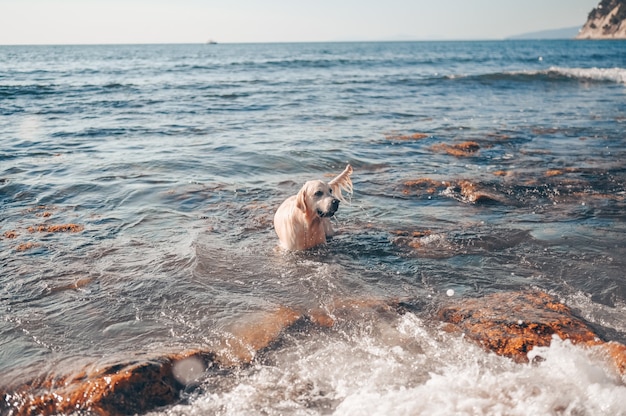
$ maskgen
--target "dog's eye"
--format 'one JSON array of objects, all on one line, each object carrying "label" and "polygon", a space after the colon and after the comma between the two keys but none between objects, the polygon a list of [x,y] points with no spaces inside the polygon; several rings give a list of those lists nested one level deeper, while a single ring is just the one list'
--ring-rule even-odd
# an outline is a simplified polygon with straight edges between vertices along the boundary
[{"label": "dog's eye", "polygon": [[322,191],[319,191],[315,192],[314,196],[316,197],[320,197],[323,196],[323,192]]},{"label": "dog's eye", "polygon": [[333,192],[332,189],[329,189],[329,193],[332,195]]}]

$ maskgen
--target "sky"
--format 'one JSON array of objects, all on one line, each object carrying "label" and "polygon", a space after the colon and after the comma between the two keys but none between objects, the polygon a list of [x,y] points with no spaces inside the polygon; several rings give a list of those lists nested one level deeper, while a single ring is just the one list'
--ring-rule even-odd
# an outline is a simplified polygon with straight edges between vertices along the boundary
[{"label": "sky", "polygon": [[582,26],[591,10],[599,4],[598,0],[306,0],[18,0],[0,0],[0,44],[90,44],[133,43],[201,43],[211,40],[223,43],[260,42],[304,42],[382,40],[447,40],[500,39],[528,32]]}]

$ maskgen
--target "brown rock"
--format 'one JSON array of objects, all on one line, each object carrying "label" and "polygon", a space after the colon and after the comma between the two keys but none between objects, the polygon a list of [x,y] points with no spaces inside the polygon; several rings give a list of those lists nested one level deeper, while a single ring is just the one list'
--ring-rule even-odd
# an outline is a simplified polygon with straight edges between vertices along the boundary
[{"label": "brown rock", "polygon": [[617,369],[622,375],[626,375],[626,346],[622,344],[615,342],[609,342],[602,345],[602,346],[613,361]]},{"label": "brown rock", "polygon": [[40,232],[54,233],[61,232],[68,232],[75,233],[80,232],[84,230],[84,226],[78,224],[68,223],[69,224],[51,225],[44,225],[32,226],[28,228],[29,233]]},{"label": "brown rock", "polygon": [[52,377],[42,380],[37,380],[22,387],[11,393],[5,393],[1,406],[11,402],[11,415],[19,416],[26,415],[57,414],[61,413],[68,414],[78,411],[86,411],[101,415],[130,414],[142,412],[177,401],[184,384],[175,377],[174,368],[177,363],[190,357],[195,358],[207,368],[213,365],[214,356],[209,353],[193,351],[187,353],[151,358],[147,357],[134,363],[108,365],[103,368],[89,368],[78,374],[64,377]]},{"label": "brown rock", "polygon": [[475,299],[467,299],[455,304],[444,307],[437,313],[441,320],[455,325],[471,339],[500,355],[510,357],[518,361],[527,361],[527,353],[536,346],[548,346],[554,334],[563,339],[568,339],[575,343],[593,345],[602,343],[593,331],[581,320],[573,316],[570,309],[552,296],[542,292],[514,292],[512,293],[498,293]]},{"label": "brown rock", "polygon": [[572,173],[577,171],[577,169],[573,168],[566,168],[562,169],[550,169],[545,172],[545,176],[550,177],[559,176],[563,175],[567,173]]},{"label": "brown rock", "polygon": [[480,187],[474,183],[467,180],[460,180],[457,186],[460,188],[460,193],[464,201],[472,203],[486,203],[505,202],[502,197],[491,192],[485,190]]},{"label": "brown rock", "polygon": [[563,175],[563,171],[558,169],[551,169],[547,171],[546,170],[545,176],[547,176],[549,177]]},{"label": "brown rock", "polygon": [[404,188],[403,192],[406,196],[416,190],[428,193],[429,194],[433,194],[440,190],[444,189],[450,186],[450,183],[445,181],[438,181],[428,178],[419,178],[421,179],[409,180],[404,182]]},{"label": "brown rock", "polygon": [[388,140],[399,140],[404,141],[415,140],[419,140],[424,139],[430,137],[428,134],[420,133],[412,133],[414,134],[406,135],[396,135],[392,134],[384,136]]},{"label": "brown rock", "polygon": [[431,147],[432,150],[438,152],[443,152],[456,157],[465,157],[474,155],[480,148],[480,146],[477,142],[471,141],[467,141],[461,143],[452,145],[446,144],[437,144]]},{"label": "brown rock", "polygon": [[433,195],[439,191],[448,190],[454,195],[458,195],[459,199],[465,202],[478,203],[504,202],[504,198],[490,191],[486,190],[472,182],[468,180],[459,180],[458,182],[442,181],[438,181],[428,178],[418,178],[420,179],[408,180],[403,183],[404,188],[401,192],[405,195],[419,194],[421,192]]},{"label": "brown rock", "polygon": [[177,402],[180,398],[180,392],[194,375],[199,375],[209,368],[230,367],[250,362],[257,351],[267,347],[278,338],[281,332],[299,320],[303,316],[289,308],[283,307],[239,325],[228,340],[223,340],[219,351],[194,350],[181,353],[142,357],[129,362],[125,361],[89,366],[77,373],[66,375],[52,374],[17,387],[12,391],[0,392],[0,414],[10,414],[15,416],[68,413],[84,411],[101,415],[134,414]]},{"label": "brown rock", "polygon": [[426,237],[432,234],[431,230],[397,230],[390,232],[393,234],[397,236],[403,237],[420,238]]},{"label": "brown rock", "polygon": [[20,244],[16,247],[16,251],[22,252],[39,246],[39,243],[27,242],[26,243],[22,243]]},{"label": "brown rock", "polygon": [[311,322],[315,325],[322,327],[330,327],[334,326],[336,320],[327,312],[320,309],[310,310],[308,315]]},{"label": "brown rock", "polygon": [[87,278],[81,278],[74,282],[70,284],[66,284],[57,286],[55,286],[50,289],[52,293],[60,292],[68,290],[74,290],[82,288],[92,283],[96,279],[89,277]]},{"label": "brown rock", "polygon": [[19,234],[14,230],[9,230],[11,231],[7,231],[3,234],[5,238],[10,239],[16,239]]},{"label": "brown rock", "polygon": [[239,324],[231,329],[233,337],[223,340],[216,354],[216,359],[221,365],[228,366],[233,366],[252,361],[257,351],[267,347],[279,337],[280,333],[300,319],[303,316],[291,308],[281,307],[271,313],[260,316]]},{"label": "brown rock", "polygon": [[398,237],[392,238],[393,244],[403,247],[407,247],[417,251],[421,254],[425,254],[427,256],[422,249],[424,248],[424,239],[432,235],[432,230],[395,230],[390,233]]}]

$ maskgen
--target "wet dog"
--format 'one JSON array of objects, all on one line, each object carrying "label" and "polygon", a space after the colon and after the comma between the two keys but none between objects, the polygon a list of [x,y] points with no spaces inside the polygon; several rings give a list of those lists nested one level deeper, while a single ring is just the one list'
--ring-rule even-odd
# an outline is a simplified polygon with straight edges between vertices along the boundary
[{"label": "wet dog", "polygon": [[348,165],[342,173],[327,183],[320,180],[307,181],[297,194],[286,199],[279,207],[274,217],[274,227],[280,241],[280,247],[289,250],[305,250],[326,243],[328,237],[334,234],[330,220],[337,210],[340,202],[346,202],[341,192],[344,190],[351,194],[353,189],[350,177],[353,171],[352,166]]}]

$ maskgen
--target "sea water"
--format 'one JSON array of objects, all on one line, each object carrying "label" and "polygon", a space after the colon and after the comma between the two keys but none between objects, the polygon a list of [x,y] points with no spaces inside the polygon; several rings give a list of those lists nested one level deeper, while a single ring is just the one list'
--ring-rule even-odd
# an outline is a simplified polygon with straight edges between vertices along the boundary
[{"label": "sea water", "polygon": [[[626,342],[626,43],[618,41],[506,41],[464,42],[70,46],[2,46],[0,54],[0,386],[60,372],[108,357],[122,361],[146,352],[179,351],[214,345],[237,327],[284,306],[298,311],[327,310],[336,302],[411,299],[415,310],[405,314],[351,313],[327,329],[311,326],[285,333],[247,365],[228,371],[203,373],[182,403],[154,411],[155,415],[255,414],[282,415],[449,415],[626,414],[626,384],[602,354],[555,338],[550,346],[533,350],[533,364],[520,364],[487,352],[459,334],[446,332],[433,314],[441,304],[501,291],[539,289],[557,296],[606,339]],[[349,163],[354,167],[352,203],[342,204],[333,223],[339,233],[328,245],[303,253],[281,253],[271,224],[275,208],[309,179],[332,178]],[[450,155],[445,147],[470,142],[476,147],[468,154]],[[76,224],[78,232],[46,232],[46,225]],[[489,197],[477,200],[460,187],[464,180]],[[413,185],[426,177],[429,187]]]}]

